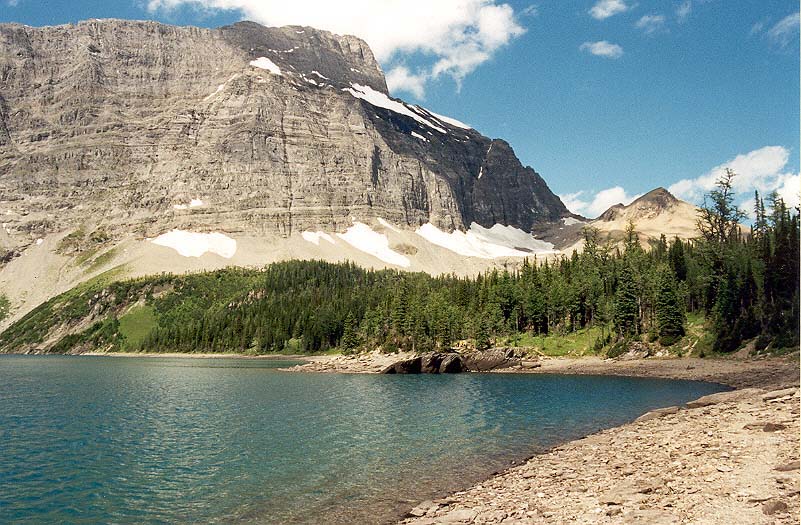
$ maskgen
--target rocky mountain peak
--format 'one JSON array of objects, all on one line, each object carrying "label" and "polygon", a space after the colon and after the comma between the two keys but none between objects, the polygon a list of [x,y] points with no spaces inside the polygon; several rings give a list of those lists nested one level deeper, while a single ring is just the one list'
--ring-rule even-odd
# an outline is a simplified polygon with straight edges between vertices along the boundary
[{"label": "rocky mountain peak", "polygon": [[266,27],[251,21],[244,21],[219,28],[219,32],[224,40],[234,47],[242,50],[252,61],[264,56],[284,70],[294,71],[320,83],[328,82],[332,86],[339,88],[349,87],[353,84],[366,85],[381,93],[389,94],[383,72],[366,42],[354,36],[340,35],[306,26]]},{"label": "rocky mountain peak", "polygon": [[484,137],[467,125],[389,96],[384,75],[368,45],[358,38],[300,26],[272,28],[246,21],[215,29],[171,26],[155,22],[107,19],[44,28],[0,23],[0,212],[6,214],[5,244],[24,247],[51,233],[72,230],[88,222],[116,233],[152,236],[174,228],[288,236],[307,230],[341,231],[355,221],[381,217],[412,230],[428,222],[444,229],[468,229],[473,222],[488,228],[498,223],[529,231],[534,225],[570,216],[568,211],[535,170],[522,166],[508,143]]},{"label": "rocky mountain peak", "polygon": [[680,201],[666,189],[662,187],[658,187],[635,200],[630,205],[638,208],[647,207],[654,209],[658,209],[662,210],[667,209],[679,203]]},{"label": "rocky mountain peak", "polygon": [[652,218],[672,209],[682,202],[674,196],[666,189],[661,186],[641,196],[632,202],[627,206],[620,203],[612,206],[599,216],[598,221],[614,221],[622,218],[626,220],[636,221],[647,218]]}]

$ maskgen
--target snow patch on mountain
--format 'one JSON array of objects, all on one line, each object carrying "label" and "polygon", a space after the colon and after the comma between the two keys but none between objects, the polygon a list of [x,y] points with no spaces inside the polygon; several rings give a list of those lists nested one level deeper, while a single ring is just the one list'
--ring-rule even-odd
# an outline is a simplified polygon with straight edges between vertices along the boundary
[{"label": "snow patch on mountain", "polygon": [[445,123],[459,128],[466,129],[472,129],[472,127],[456,119],[438,114],[426,109],[427,112],[437,119]]},{"label": "snow patch on mountain", "polygon": [[448,233],[439,229],[431,223],[427,223],[418,228],[415,233],[432,243],[461,255],[488,259],[502,257],[525,257],[537,254],[546,254],[555,253],[553,244],[539,240],[527,233],[514,227],[497,224],[488,229],[473,222],[466,233],[458,230]]},{"label": "snow patch on mountain", "polygon": [[338,238],[339,237],[355,248],[371,255],[387,263],[398,266],[404,267],[409,267],[411,263],[408,258],[390,248],[388,239],[386,235],[374,231],[366,224],[359,222],[354,222],[353,226],[347,229],[345,233],[337,233]]},{"label": "snow patch on mountain", "polygon": [[237,244],[235,240],[221,233],[197,233],[175,229],[152,239],[148,240],[154,244],[174,249],[181,255],[185,257],[200,257],[207,253],[212,253],[228,259],[232,258],[235,254],[237,249]]},{"label": "snow patch on mountain", "polygon": [[359,84],[351,84],[351,88],[343,88],[343,91],[349,92],[354,97],[364,100],[374,106],[389,110],[402,115],[407,116],[424,125],[447,135],[447,131],[431,122],[412,110],[407,105],[391,99],[383,93],[375,90],[368,86],[364,86]]},{"label": "snow patch on mountain", "polygon": [[302,234],[303,239],[318,246],[319,246],[321,238],[332,244],[335,244],[335,240],[328,234],[322,231],[318,231],[314,232],[310,231],[304,231]]},{"label": "snow patch on mountain", "polygon": [[257,59],[250,62],[250,65],[257,68],[264,69],[275,75],[282,76],[280,68],[273,62],[269,58],[261,57]]}]

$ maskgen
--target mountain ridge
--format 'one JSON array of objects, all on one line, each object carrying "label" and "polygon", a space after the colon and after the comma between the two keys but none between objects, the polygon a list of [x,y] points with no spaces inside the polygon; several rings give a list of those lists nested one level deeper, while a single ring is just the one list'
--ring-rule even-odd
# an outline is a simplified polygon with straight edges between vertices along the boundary
[{"label": "mountain ridge", "polygon": [[213,29],[111,19],[42,28],[0,23],[0,216],[0,289],[14,303],[14,318],[43,301],[105,271],[128,277],[170,272],[182,273],[236,266],[257,267],[288,259],[351,260],[362,266],[465,275],[521,263],[523,258],[556,256],[560,247],[533,231],[558,229],[578,221],[534,169],[522,165],[506,140],[489,138],[459,121],[389,96],[380,66],[363,40],[298,26],[267,28],[248,21]]},{"label": "mountain ridge", "polygon": [[113,19],[39,28],[17,24],[0,24],[0,248],[0,288],[15,305],[15,316],[50,297],[111,268],[128,276],[206,270],[233,265],[254,267],[294,258],[354,261],[366,267],[400,267],[418,271],[471,274],[552,249],[527,233],[536,225],[554,223],[572,215],[536,171],[520,163],[507,141],[485,137],[467,125],[389,96],[382,70],[365,42],[357,38],[296,26],[270,29],[248,21],[213,29]]},{"label": "mountain ridge", "polygon": [[[70,196],[59,203],[61,220],[68,221],[75,204],[103,199],[97,190],[88,195],[75,187],[109,190],[124,187],[128,198],[103,203],[131,214],[157,216],[144,235],[157,234],[171,226],[187,226],[181,215],[166,220],[163,215],[193,199],[206,203],[204,216],[198,226],[208,228],[224,222],[229,231],[275,232],[284,235],[320,226],[347,227],[353,214],[368,218],[380,215],[414,228],[429,221],[445,229],[466,229],[474,222],[486,227],[501,223],[527,230],[536,222],[555,221],[569,213],[534,170],[521,165],[507,142],[492,139],[387,96],[384,75],[364,41],[306,28],[267,28],[247,21],[213,30],[134,21],[100,20],[47,28],[0,25],[0,65],[6,85],[0,93],[0,128],[4,130],[0,183],[13,200]],[[55,230],[45,221],[38,225],[43,234]],[[37,86],[44,91],[38,100],[28,94]],[[127,227],[141,226],[143,218],[128,221]],[[248,186],[249,192],[231,191],[231,186]],[[273,64],[279,73],[268,71],[259,64]]]}]

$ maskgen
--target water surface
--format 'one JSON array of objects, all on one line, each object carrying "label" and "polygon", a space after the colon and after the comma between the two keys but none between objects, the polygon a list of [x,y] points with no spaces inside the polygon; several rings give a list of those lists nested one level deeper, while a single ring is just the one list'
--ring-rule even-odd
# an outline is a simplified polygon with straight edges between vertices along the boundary
[{"label": "water surface", "polygon": [[678,404],[723,389],[717,384],[672,380],[584,376],[470,374],[434,376],[312,374],[283,372],[275,369],[295,362],[275,360],[1,356],[0,361],[0,514],[4,522],[19,523],[321,523],[373,523],[389,521],[418,501],[446,491],[461,488],[518,459],[559,443],[629,421],[653,408]]}]

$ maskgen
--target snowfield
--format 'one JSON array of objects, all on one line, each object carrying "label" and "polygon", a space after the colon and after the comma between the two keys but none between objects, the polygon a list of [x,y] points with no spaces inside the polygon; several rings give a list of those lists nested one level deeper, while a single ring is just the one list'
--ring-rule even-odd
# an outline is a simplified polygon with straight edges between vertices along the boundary
[{"label": "snowfield", "polygon": [[388,239],[386,235],[374,231],[366,224],[359,222],[354,222],[353,226],[347,229],[345,233],[337,233],[338,238],[339,237],[355,248],[371,255],[387,263],[406,268],[411,265],[410,259],[390,248]]},{"label": "snowfield", "polygon": [[221,233],[197,233],[174,229],[153,239],[148,240],[154,244],[174,249],[181,255],[185,257],[200,257],[207,253],[212,253],[228,259],[232,258],[235,254],[237,249],[237,244],[235,240]]},{"label": "snowfield", "polygon": [[311,231],[306,231],[302,233],[302,238],[307,241],[316,245],[319,246],[321,238],[325,240],[334,245],[335,241],[329,234],[322,231],[313,232]]},{"label": "snowfield", "polygon": [[379,217],[377,220],[378,220],[379,224],[395,232],[400,233],[400,230],[392,224],[387,221],[384,219]]},{"label": "snowfield", "polygon": [[436,125],[423,117],[402,103],[391,99],[386,95],[369,87],[358,84],[351,84],[351,88],[345,88],[342,90],[348,92],[355,97],[364,100],[374,106],[386,109],[411,118],[424,125],[442,133],[447,134],[446,130]]},{"label": "snowfield", "polygon": [[282,76],[280,68],[273,62],[269,58],[261,57],[257,59],[250,62],[251,66],[269,71],[270,73],[275,75]]},{"label": "snowfield", "polygon": [[424,108],[420,108],[422,109],[437,119],[445,123],[459,128],[466,129],[472,129],[472,127],[458,120],[446,116],[440,115],[429,110]]},{"label": "snowfield", "polygon": [[431,223],[426,223],[414,232],[433,244],[440,246],[463,256],[484,258],[488,259],[502,257],[525,257],[540,254],[556,253],[552,244],[547,242],[536,239],[528,233],[514,227],[497,224],[488,229],[473,222],[467,232],[455,231],[448,233],[439,229]]}]

